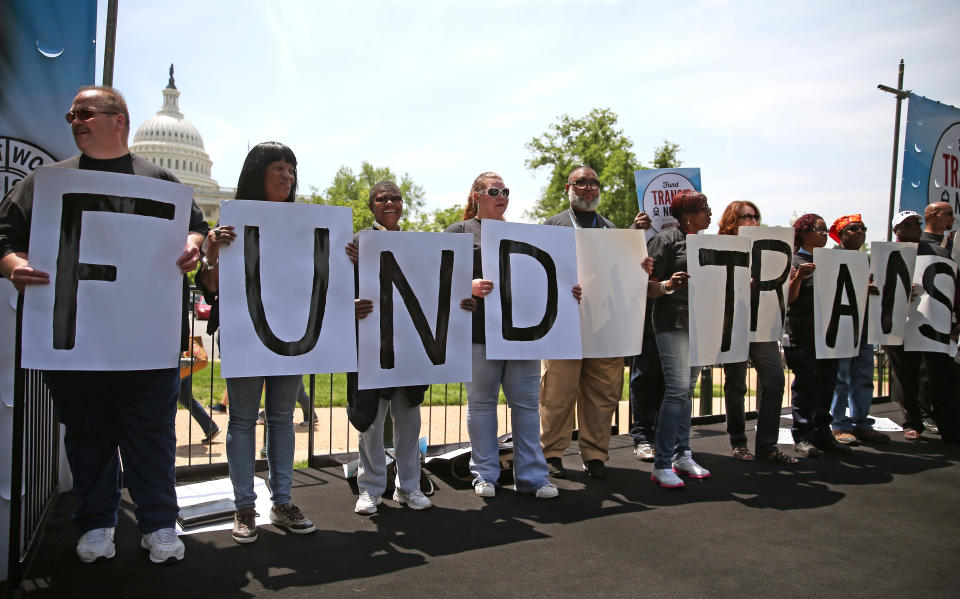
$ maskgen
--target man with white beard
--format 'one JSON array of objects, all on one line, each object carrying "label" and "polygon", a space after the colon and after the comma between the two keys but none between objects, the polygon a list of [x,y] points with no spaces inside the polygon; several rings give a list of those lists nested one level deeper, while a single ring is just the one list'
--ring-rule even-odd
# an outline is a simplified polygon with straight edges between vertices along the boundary
[{"label": "man with white beard", "polygon": [[[605,477],[611,431],[611,419],[622,397],[624,362],[622,357],[610,358],[589,358],[569,360],[543,360],[540,390],[541,414],[541,443],[551,477],[563,478],[567,475],[562,462],[562,455],[572,440],[575,406],[579,433],[579,447],[584,470],[593,478]],[[595,212],[600,200],[600,183],[596,171],[588,166],[578,166],[570,172],[565,188],[571,208],[547,219],[543,224],[579,228],[616,228],[613,223]],[[640,211],[630,228],[645,229],[650,227],[650,218]],[[644,264],[644,269],[649,271],[652,264]]]}]

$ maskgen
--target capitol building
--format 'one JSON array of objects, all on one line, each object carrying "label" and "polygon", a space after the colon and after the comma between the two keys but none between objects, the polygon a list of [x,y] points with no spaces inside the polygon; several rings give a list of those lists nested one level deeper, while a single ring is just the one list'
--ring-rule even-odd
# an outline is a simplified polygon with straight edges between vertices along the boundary
[{"label": "capitol building", "polygon": [[178,101],[180,93],[175,86],[173,74],[173,65],[171,65],[168,85],[163,91],[163,104],[160,110],[137,129],[130,150],[143,158],[172,172],[181,182],[194,188],[194,200],[201,209],[206,220],[216,222],[219,218],[219,204],[221,200],[233,199],[236,188],[223,188],[210,176],[212,161],[204,149],[203,141],[199,132],[184,116],[179,110]]}]

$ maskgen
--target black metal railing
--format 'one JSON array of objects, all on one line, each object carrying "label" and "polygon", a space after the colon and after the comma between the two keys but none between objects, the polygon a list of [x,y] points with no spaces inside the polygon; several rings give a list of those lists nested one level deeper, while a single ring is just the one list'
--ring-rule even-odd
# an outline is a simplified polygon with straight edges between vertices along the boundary
[{"label": "black metal railing", "polygon": [[10,509],[7,588],[17,588],[36,551],[43,523],[58,495],[59,479],[60,429],[50,392],[44,383],[40,371],[20,369],[21,353],[22,294],[17,309],[13,418],[11,442]]}]

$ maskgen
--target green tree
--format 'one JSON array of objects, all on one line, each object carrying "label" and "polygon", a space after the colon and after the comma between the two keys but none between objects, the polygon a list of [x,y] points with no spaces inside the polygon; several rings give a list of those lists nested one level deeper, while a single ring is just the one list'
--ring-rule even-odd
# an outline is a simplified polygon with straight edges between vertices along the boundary
[{"label": "green tree", "polygon": [[[634,171],[644,168],[632,150],[633,142],[616,127],[619,116],[608,108],[595,108],[582,118],[575,119],[563,114],[542,136],[533,138],[526,146],[533,156],[525,162],[528,169],[535,170],[542,167],[552,168],[550,181],[533,208],[526,215],[536,220],[542,220],[567,208],[569,204],[564,189],[569,172],[577,165],[588,164],[597,171],[602,186],[601,201],[597,210],[620,227],[629,227],[638,210]],[[680,165],[677,157],[680,147],[665,140],[664,145],[656,149],[653,164],[657,168],[667,168]]]},{"label": "green tree", "polygon": [[418,214],[418,221],[411,224],[410,228],[414,230],[430,232],[442,232],[451,225],[462,220],[463,214],[463,206],[456,205],[443,209],[434,209],[428,213],[423,211]]},{"label": "green tree", "polygon": [[321,204],[350,207],[352,209],[354,232],[372,226],[374,219],[368,205],[370,188],[379,181],[390,180],[398,184],[404,197],[404,215],[400,226],[407,230],[411,224],[420,222],[419,214],[424,204],[424,192],[422,186],[418,185],[405,173],[400,178],[387,167],[376,167],[363,160],[360,170],[355,174],[348,166],[341,166],[335,175],[332,184],[322,192],[313,191],[310,201]]}]

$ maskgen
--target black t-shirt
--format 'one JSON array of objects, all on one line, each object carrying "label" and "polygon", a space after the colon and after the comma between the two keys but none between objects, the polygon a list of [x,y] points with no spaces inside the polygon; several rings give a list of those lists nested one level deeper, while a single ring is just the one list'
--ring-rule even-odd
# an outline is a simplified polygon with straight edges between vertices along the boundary
[{"label": "black t-shirt", "polygon": [[[810,349],[815,348],[814,327],[814,289],[813,276],[809,276],[801,280],[798,296],[787,308],[784,329],[790,340],[790,345]],[[799,268],[802,264],[813,262],[813,256],[803,250],[798,250],[793,254],[792,268]]]},{"label": "black t-shirt", "polygon": [[[481,254],[481,220],[476,217],[455,223],[447,228],[444,232],[453,233],[472,233],[474,238],[473,249],[474,256],[473,267],[473,279],[483,278],[483,274]],[[477,344],[485,344],[484,320],[485,316],[484,301],[482,297],[473,296],[477,303],[477,309],[473,312],[472,323],[472,343]]]}]

